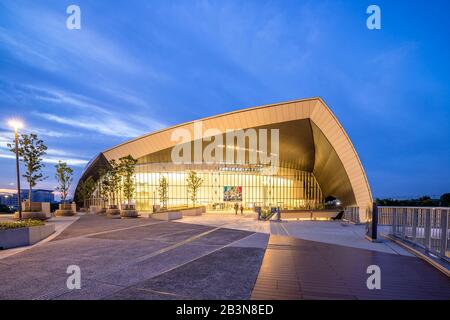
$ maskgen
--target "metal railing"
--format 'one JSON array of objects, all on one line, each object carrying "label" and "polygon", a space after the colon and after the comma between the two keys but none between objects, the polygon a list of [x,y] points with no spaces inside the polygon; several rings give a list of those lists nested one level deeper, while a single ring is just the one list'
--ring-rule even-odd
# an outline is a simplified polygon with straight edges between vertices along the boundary
[{"label": "metal railing", "polygon": [[450,238],[450,234],[449,230],[450,226],[450,208],[435,208],[413,207],[378,207],[378,224],[390,226],[389,233],[393,236],[423,249],[427,252],[444,259],[450,262],[450,253],[449,248]]},{"label": "metal railing", "polygon": [[359,212],[359,207],[346,207],[344,210],[344,214],[343,219],[353,223],[358,224],[360,223]]}]

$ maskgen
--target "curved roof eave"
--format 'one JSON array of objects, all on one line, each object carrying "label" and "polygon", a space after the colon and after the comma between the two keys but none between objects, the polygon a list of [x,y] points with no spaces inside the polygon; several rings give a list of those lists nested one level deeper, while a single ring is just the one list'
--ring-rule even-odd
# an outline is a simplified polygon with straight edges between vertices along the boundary
[{"label": "curved roof eave", "polygon": [[202,121],[204,130],[211,128],[216,128],[223,132],[227,129],[235,130],[261,126],[269,124],[280,123],[294,120],[309,119],[318,126],[335,150],[343,164],[355,194],[356,203],[360,208],[360,220],[365,221],[365,209],[372,205],[372,197],[367,177],[359,157],[347,133],[327,104],[319,97],[303,99],[254,107],[233,111],[180,124],[144,135],[115,146],[102,152],[107,160],[116,159],[129,154],[136,158],[168,148],[173,147],[177,142],[171,141],[170,137],[172,132],[178,128],[188,129],[193,135],[193,124]]},{"label": "curved roof eave", "polygon": [[310,98],[300,99],[277,103],[251,107],[246,108],[227,112],[195,120],[190,121],[165,128],[151,132],[147,134],[134,138],[119,144],[103,151],[102,153],[107,153],[107,152],[134,142],[159,133],[168,131],[188,125],[192,125],[196,122],[202,121],[206,121],[219,118],[226,116],[243,112],[255,110],[265,108],[276,106],[289,104],[293,103],[317,100],[324,101],[319,97],[314,97]]}]

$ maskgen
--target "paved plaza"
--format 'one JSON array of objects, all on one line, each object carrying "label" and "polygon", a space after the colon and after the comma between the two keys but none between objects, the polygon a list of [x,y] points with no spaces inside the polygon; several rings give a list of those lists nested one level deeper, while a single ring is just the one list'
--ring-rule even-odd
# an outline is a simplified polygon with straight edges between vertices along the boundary
[{"label": "paved plaza", "polygon": [[[198,217],[187,217],[175,222],[160,221],[148,218],[122,220],[93,215],[84,215],[66,219],[56,218],[57,234],[33,247],[0,251],[0,299],[387,299],[450,299],[450,280],[432,267],[395,244],[386,240],[380,243],[372,243],[363,239],[364,227],[338,222],[290,221],[281,223],[257,221],[248,217],[206,214]],[[382,290],[371,291],[366,288],[366,267],[372,264],[380,265],[382,273]],[[81,290],[69,290],[66,285],[67,275],[66,270],[69,265],[78,265],[81,270]]]},{"label": "paved plaza", "polygon": [[[55,238],[42,244],[0,259],[0,299],[249,299],[261,264],[268,236],[252,232],[199,225],[164,222],[146,218],[124,220],[107,218],[103,216],[86,215],[80,217]],[[76,265],[81,268],[82,288],[78,290],[68,290],[66,286],[67,277],[66,270],[69,265]]]}]

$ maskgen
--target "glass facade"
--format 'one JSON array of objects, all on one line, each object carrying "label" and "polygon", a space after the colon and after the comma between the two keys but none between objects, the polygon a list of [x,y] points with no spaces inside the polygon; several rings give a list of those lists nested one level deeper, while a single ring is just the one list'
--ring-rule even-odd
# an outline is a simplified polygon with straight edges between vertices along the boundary
[{"label": "glass facade", "polygon": [[[289,209],[311,209],[320,207],[323,202],[322,192],[313,174],[308,172],[287,168],[277,168],[276,174],[266,174],[261,167],[240,166],[236,165],[230,166],[204,165],[176,165],[169,163],[163,163],[157,164],[153,163],[145,164],[137,164],[135,177],[136,187],[135,205],[138,210],[151,210],[153,205],[161,205],[158,190],[160,178],[164,176],[168,182],[168,207],[191,205],[186,180],[189,170],[194,170],[203,181],[199,189],[197,199],[197,205],[206,205],[209,210],[230,210],[235,202],[240,202],[246,208],[250,209],[256,206],[278,206]],[[231,189],[239,193],[233,197],[227,196]]]},{"label": "glass facade", "polygon": [[[137,160],[134,176],[135,188],[129,202],[141,211],[157,211],[157,206],[167,207],[192,206],[187,178],[191,176],[190,171],[194,171],[203,182],[199,188],[195,205],[206,205],[209,210],[234,210],[237,201],[247,210],[260,206],[271,207],[275,206],[290,210],[324,209],[324,198],[332,196],[340,200],[344,206],[370,207],[372,203],[370,189],[362,166],[348,136],[332,113],[321,99],[307,99],[298,101],[257,107],[224,114],[181,124],[136,138],[99,153],[84,171],[73,198],[80,205],[85,205],[82,182],[90,178],[105,188],[95,191],[90,203],[104,208],[124,204],[125,200],[116,182],[120,177],[115,176],[115,165],[121,158],[131,156]],[[160,183],[164,176],[163,182],[168,185],[167,195],[160,199]],[[104,170],[110,171],[103,183],[99,183]],[[270,172],[271,165],[276,168],[275,172]],[[365,217],[361,214],[363,222]]]}]

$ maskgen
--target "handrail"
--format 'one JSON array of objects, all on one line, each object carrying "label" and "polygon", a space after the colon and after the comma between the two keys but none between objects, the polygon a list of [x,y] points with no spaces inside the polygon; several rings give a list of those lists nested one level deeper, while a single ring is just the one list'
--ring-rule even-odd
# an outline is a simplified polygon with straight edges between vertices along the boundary
[{"label": "handrail", "polygon": [[379,225],[384,225],[389,226],[389,234],[392,236],[434,255],[450,263],[450,251],[449,247],[450,239],[450,207],[394,207],[382,206],[378,208],[378,221]]},{"label": "handrail", "polygon": [[450,207],[436,207],[432,206],[428,207],[423,207],[405,206],[378,206],[378,208],[404,208],[421,209],[450,209]]},{"label": "handrail", "polygon": [[359,212],[359,207],[354,206],[352,207],[346,207],[344,210],[344,214],[343,219],[352,223],[358,224],[360,223]]}]

